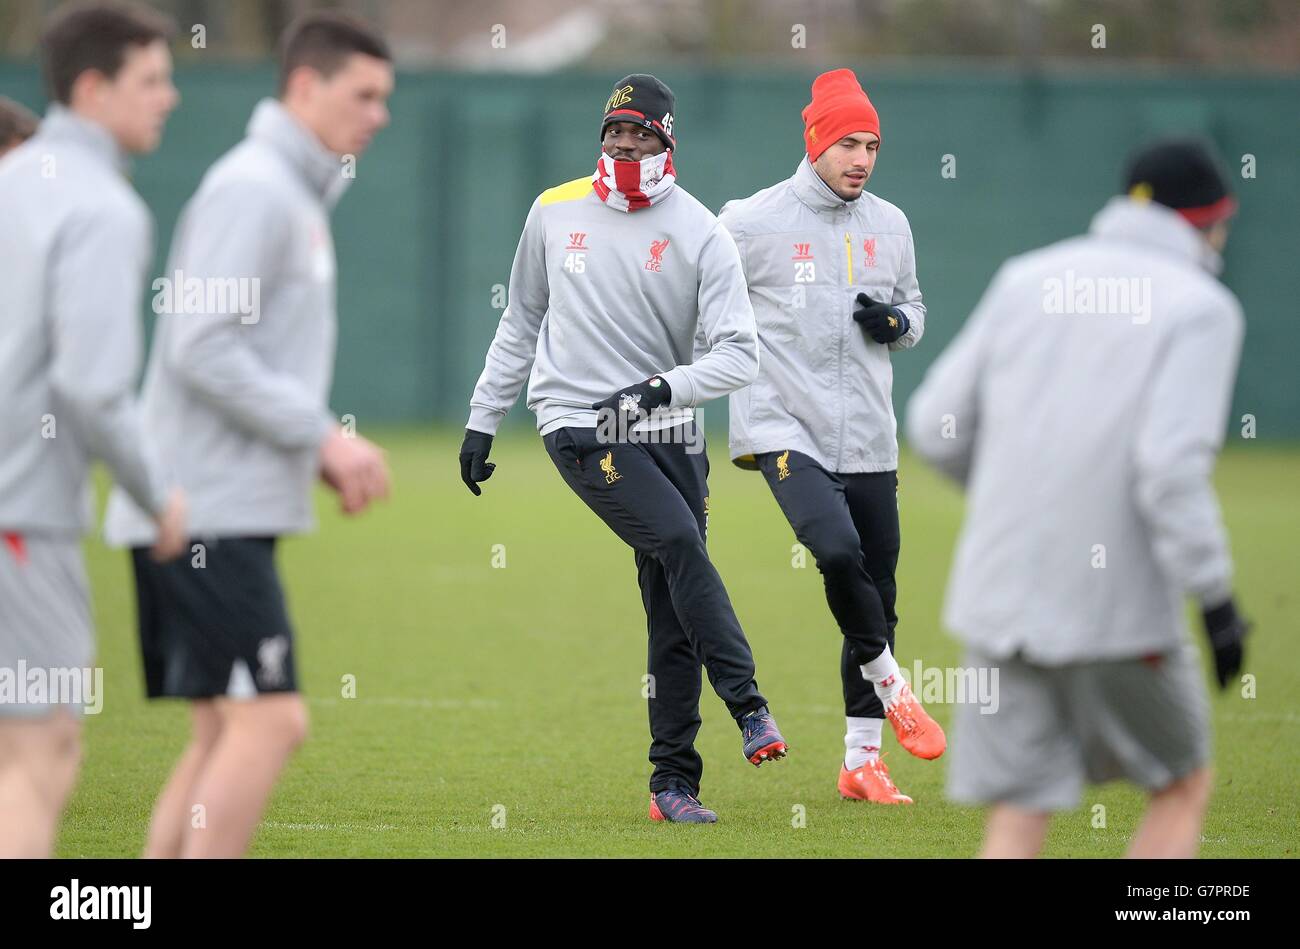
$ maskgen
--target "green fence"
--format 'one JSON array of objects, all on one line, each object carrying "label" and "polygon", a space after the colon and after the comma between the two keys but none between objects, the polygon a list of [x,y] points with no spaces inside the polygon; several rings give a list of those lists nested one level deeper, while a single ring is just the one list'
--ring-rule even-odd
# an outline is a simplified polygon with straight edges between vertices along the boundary
[{"label": "green fence", "polygon": [[[919,349],[895,357],[896,404],[901,405],[929,363],[956,331],[1003,257],[1084,230],[1093,212],[1115,191],[1124,159],[1134,144],[1159,132],[1195,131],[1217,141],[1233,173],[1242,206],[1226,256],[1225,280],[1243,301],[1249,327],[1233,415],[1254,414],[1260,437],[1300,437],[1300,388],[1296,366],[1300,291],[1300,125],[1295,121],[1300,79],[1033,75],[971,70],[880,74],[852,63],[882,115],[883,149],[870,188],[907,212],[915,235],[920,281],[929,312],[926,337]],[[505,283],[518,234],[532,198],[543,188],[590,172],[596,155],[599,112],[615,75],[575,73],[534,77],[423,73],[401,75],[392,104],[393,122],[359,163],[357,180],[335,214],[340,265],[340,346],[333,407],[356,415],[360,423],[432,420],[460,423],[500,312],[494,305],[494,288]],[[802,155],[801,120],[811,74],[714,74],[668,67],[658,72],[677,92],[678,167],[680,183],[713,209],[790,175]],[[135,181],[158,218],[159,267],[177,214],[205,168],[239,137],[254,103],[274,86],[270,67],[182,67],[176,80],[184,98],[158,153],[136,163]],[[43,104],[36,70],[28,64],[0,65],[0,91],[35,107]],[[1238,176],[1243,155],[1254,155],[1255,178]],[[944,155],[954,156],[956,177],[942,177]],[[706,412],[710,426],[723,424],[725,409]]]}]

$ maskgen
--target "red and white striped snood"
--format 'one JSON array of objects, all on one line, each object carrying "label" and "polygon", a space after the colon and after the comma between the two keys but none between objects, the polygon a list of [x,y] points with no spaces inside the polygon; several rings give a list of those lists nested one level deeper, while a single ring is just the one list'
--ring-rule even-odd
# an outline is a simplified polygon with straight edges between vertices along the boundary
[{"label": "red and white striped snood", "polygon": [[627,213],[652,206],[669,193],[676,181],[671,149],[659,154],[643,158],[639,162],[616,160],[602,152],[593,179],[593,187],[598,196],[610,207]]}]

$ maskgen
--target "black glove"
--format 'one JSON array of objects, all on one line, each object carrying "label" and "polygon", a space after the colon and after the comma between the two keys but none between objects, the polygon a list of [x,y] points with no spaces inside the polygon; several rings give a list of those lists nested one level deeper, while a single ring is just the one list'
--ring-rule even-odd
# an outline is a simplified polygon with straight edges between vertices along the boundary
[{"label": "black glove", "polygon": [[1203,610],[1203,619],[1206,632],[1210,640],[1214,656],[1216,676],[1220,689],[1226,688],[1230,680],[1234,679],[1240,671],[1243,660],[1243,647],[1244,639],[1252,625],[1237,613],[1234,600],[1229,598],[1223,605]]},{"label": "black glove", "polygon": [[462,480],[475,496],[482,495],[478,483],[490,479],[496,464],[487,462],[493,439],[492,435],[467,429],[459,456]]},{"label": "black glove", "polygon": [[888,344],[894,342],[907,332],[910,324],[906,315],[901,311],[889,305],[875,302],[864,293],[859,293],[856,298],[857,303],[852,318],[861,325],[866,333],[879,344]]},{"label": "black glove", "polygon": [[624,415],[632,416],[647,414],[654,409],[669,403],[671,399],[671,390],[669,384],[660,376],[654,376],[647,380],[627,387],[601,401],[592,404],[592,408],[598,411],[609,409]]}]

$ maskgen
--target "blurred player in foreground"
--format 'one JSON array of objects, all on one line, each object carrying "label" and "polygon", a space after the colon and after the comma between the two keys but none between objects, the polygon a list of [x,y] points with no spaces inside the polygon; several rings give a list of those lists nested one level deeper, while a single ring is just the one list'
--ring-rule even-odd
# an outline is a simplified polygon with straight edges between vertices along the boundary
[{"label": "blurred player in foreground", "polygon": [[845,749],[837,784],[841,797],[890,805],[913,803],[893,782],[880,754],[884,721],[888,719],[902,747],[920,758],[935,759],[945,750],[945,734],[912,693],[894,658],[897,589],[895,575],[900,547],[896,427],[892,399],[892,353],[910,349],[921,340],[926,312],[916,275],[915,252],[909,222],[900,209],[865,190],[874,169],[881,139],[879,115],[851,70],[839,68],[816,77],[804,115],[806,155],[790,179],[723,207],[720,218],[740,246],[759,331],[761,355],[758,381],[730,396],[730,454],[739,467],[760,470],[801,544],[811,551],[823,577],[828,605],[843,636],[840,673],[846,720]]},{"label": "blurred player in foreground", "polygon": [[357,513],[388,492],[388,470],[380,449],[343,431],[328,408],[336,341],[336,266],[329,215],[351,177],[351,164],[389,119],[386,103],[395,82],[387,45],[366,23],[342,14],[316,13],[292,24],[282,41],[280,96],[257,104],[245,139],[209,169],[178,223],[164,286],[154,300],[159,319],[143,392],[144,412],[166,463],[191,497],[191,558],[160,566],[143,553],[153,534],[148,521],[122,490],[113,493],[108,518],[109,541],[132,546],[147,694],[190,700],[194,735],[155,806],[145,856],[222,857],[245,853],[279,773],[307,732],[307,711],[298,689],[291,628],[274,559],[276,538],[313,529],[312,488],[318,476],[339,493],[344,512]]},{"label": "blurred player in foreground", "polygon": [[967,665],[999,668],[999,710],[993,714],[966,703],[958,708],[948,791],[957,802],[991,804],[982,854],[989,857],[1029,857],[1040,853],[1052,812],[1078,807],[1082,783],[1126,778],[1150,792],[1150,806],[1128,849],[1133,857],[1194,857],[1212,785],[1208,708],[1196,653],[1186,634],[1182,597],[1192,595],[1200,606],[1221,689],[1238,676],[1247,626],[1234,607],[1228,543],[1210,478],[1229,412],[1244,328],[1239,301],[1215,278],[1235,202],[1210,149],[1192,140],[1169,140],[1142,150],[1130,164],[1125,189],[1095,217],[1089,233],[1009,260],[908,404],[907,433],[914,450],[967,487],[967,511],[947,594],[945,622],[966,644]]},{"label": "blurred player in foreground", "polygon": [[[166,486],[148,445],[134,394],[143,340],[139,311],[153,248],[149,211],[123,175],[128,155],[153,152],[178,97],[171,81],[170,22],[143,6],[95,2],[58,9],[47,24],[40,43],[51,104],[37,135],[0,162],[0,448],[0,680],[0,743],[0,856],[49,856],[60,813],[75,780],[80,758],[80,711],[103,696],[88,696],[95,650],[90,597],[79,540],[93,526],[90,462],[101,459],[135,502],[153,533],[153,548],[142,553],[147,559],[175,557],[185,549],[184,499]],[[47,684],[40,694],[27,692],[37,680]],[[65,693],[75,681],[80,695]]]}]

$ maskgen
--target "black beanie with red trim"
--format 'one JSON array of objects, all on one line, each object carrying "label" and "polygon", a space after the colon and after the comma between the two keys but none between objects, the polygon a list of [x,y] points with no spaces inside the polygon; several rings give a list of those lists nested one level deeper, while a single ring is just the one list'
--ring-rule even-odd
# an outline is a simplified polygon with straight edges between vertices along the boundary
[{"label": "black beanie with red trim", "polygon": [[1130,196],[1139,200],[1151,200],[1174,210],[1196,227],[1207,227],[1232,215],[1238,206],[1229,190],[1227,178],[1211,146],[1198,138],[1172,138],[1152,143],[1134,154],[1126,173],[1125,190]]},{"label": "black beanie with red trim", "polygon": [[632,74],[618,81],[606,102],[600,133],[602,141],[607,125],[616,122],[630,122],[652,130],[665,144],[669,149],[675,148],[674,121],[675,96],[669,88],[654,76],[647,74]]}]

